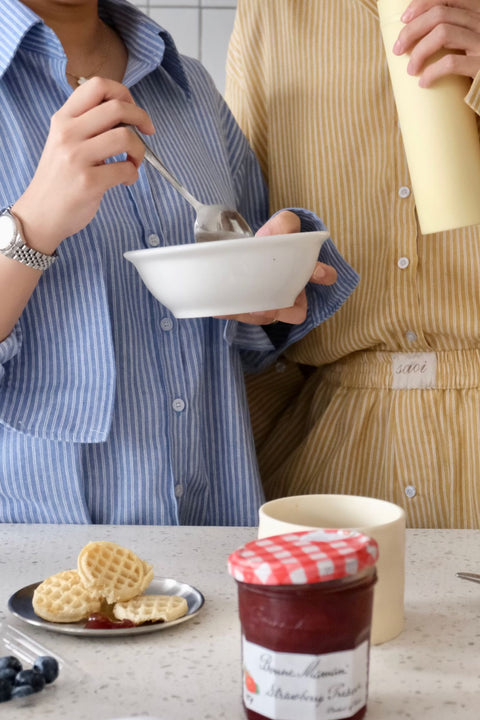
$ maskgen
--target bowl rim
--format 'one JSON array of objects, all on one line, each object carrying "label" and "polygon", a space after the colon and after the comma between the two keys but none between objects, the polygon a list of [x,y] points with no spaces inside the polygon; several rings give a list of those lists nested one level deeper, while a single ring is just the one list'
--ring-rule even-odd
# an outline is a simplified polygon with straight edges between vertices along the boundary
[{"label": "bowl rim", "polygon": [[327,230],[316,230],[312,231],[260,236],[255,236],[232,239],[209,241],[197,243],[193,241],[190,243],[172,245],[153,248],[141,248],[125,251],[122,256],[129,260],[140,255],[145,258],[148,255],[152,256],[159,255],[174,255],[178,253],[207,253],[213,248],[222,247],[220,248],[228,247],[233,251],[247,244],[247,246],[258,243],[259,239],[269,244],[275,241],[286,241],[296,237],[296,242],[319,240],[323,243],[330,238],[330,232]]}]

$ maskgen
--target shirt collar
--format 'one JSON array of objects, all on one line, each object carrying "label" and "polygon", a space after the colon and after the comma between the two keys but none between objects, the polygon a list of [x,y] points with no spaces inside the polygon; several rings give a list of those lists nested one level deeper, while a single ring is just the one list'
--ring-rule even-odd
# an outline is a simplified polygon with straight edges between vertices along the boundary
[{"label": "shirt collar", "polygon": [[21,43],[31,28],[41,23],[40,18],[27,7],[20,2],[8,0],[0,0],[0,14],[3,19],[2,24],[2,42],[0,45],[0,78],[5,73],[12,61]]},{"label": "shirt collar", "polygon": [[[171,36],[167,31],[125,0],[99,0],[99,13],[102,18],[112,23],[121,35],[128,48],[129,54],[130,81],[129,86],[160,65],[185,92],[189,95],[189,85],[179,53]],[[2,42],[0,46],[0,79],[11,64],[20,45],[27,43],[32,49],[50,54],[63,55],[63,49],[52,31],[43,22],[39,16],[18,0],[0,0],[0,15],[2,19]]]}]

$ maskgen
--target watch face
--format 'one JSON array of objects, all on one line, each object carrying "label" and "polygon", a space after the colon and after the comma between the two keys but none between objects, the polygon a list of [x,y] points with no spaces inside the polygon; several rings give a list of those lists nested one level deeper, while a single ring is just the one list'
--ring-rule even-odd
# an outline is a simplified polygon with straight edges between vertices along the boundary
[{"label": "watch face", "polygon": [[10,246],[16,235],[17,230],[16,225],[12,217],[4,214],[5,215],[0,215],[0,251],[4,251]]}]

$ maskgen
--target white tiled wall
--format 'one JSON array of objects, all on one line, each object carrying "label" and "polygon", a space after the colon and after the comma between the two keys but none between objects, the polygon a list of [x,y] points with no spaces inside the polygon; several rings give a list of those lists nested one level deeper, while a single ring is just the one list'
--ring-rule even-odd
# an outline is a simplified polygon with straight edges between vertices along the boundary
[{"label": "white tiled wall", "polygon": [[223,92],[225,81],[225,63],[229,38],[232,30],[237,0],[164,0],[131,0],[172,34],[181,53],[199,58],[213,77],[220,91]]}]

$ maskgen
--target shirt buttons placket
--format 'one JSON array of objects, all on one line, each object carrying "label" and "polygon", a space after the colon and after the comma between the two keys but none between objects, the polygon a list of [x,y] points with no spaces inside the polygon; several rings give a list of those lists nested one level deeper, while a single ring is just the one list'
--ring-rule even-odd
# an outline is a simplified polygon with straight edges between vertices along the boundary
[{"label": "shirt buttons placket", "polygon": [[410,264],[410,261],[408,257],[403,256],[398,259],[397,264],[399,268],[403,270],[408,268]]},{"label": "shirt buttons placket", "polygon": [[153,233],[148,236],[147,241],[150,247],[158,247],[160,244],[160,239],[158,235],[154,233]]},{"label": "shirt buttons placket", "polygon": [[165,317],[161,319],[160,325],[162,330],[167,332],[172,330],[173,326],[173,322],[171,318],[167,317]]},{"label": "shirt buttons placket", "polygon": [[172,403],[172,407],[175,412],[180,413],[184,411],[186,405],[184,400],[180,398],[175,398]]}]

